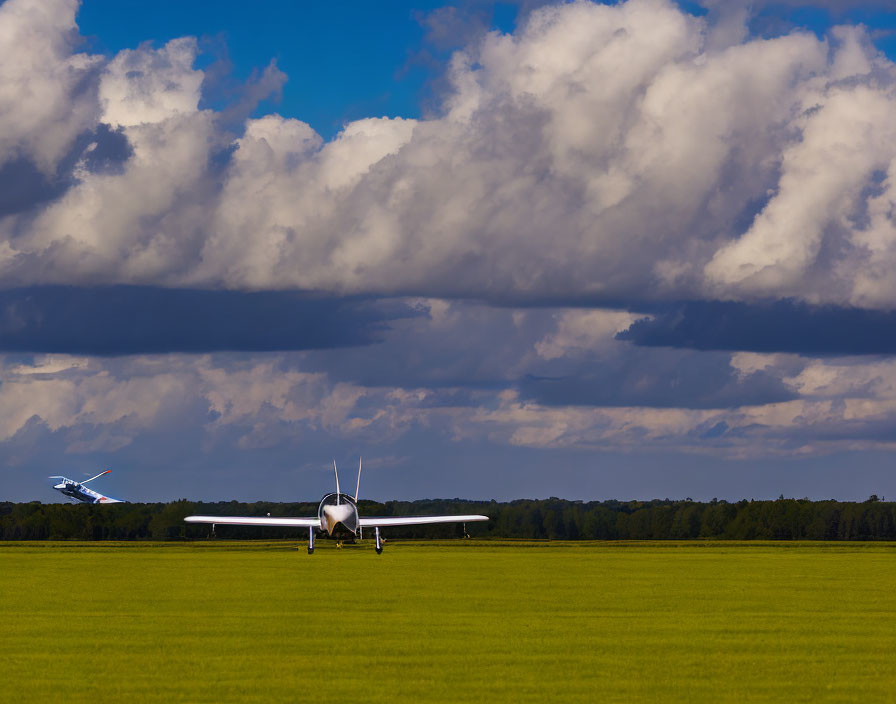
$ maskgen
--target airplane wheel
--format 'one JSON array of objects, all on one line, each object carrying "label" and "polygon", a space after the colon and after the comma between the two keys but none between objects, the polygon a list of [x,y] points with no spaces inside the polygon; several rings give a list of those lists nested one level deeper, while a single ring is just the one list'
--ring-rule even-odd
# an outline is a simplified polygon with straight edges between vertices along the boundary
[{"label": "airplane wheel", "polygon": [[375,548],[375,550],[377,554],[381,554],[382,552],[382,548]]},{"label": "airplane wheel", "polygon": [[313,547],[309,547],[307,550],[309,555],[313,554],[314,550],[314,548]]}]

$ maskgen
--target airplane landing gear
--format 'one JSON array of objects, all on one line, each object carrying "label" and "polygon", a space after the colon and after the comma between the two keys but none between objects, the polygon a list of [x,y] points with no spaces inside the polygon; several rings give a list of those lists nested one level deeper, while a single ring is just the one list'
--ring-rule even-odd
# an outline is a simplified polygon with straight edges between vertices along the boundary
[{"label": "airplane landing gear", "polygon": [[309,527],[309,539],[308,546],[307,550],[309,555],[313,554],[314,550],[314,531],[313,527]]},{"label": "airplane landing gear", "polygon": [[375,549],[377,554],[382,554],[382,542],[380,534],[380,530],[378,526],[375,529]]}]

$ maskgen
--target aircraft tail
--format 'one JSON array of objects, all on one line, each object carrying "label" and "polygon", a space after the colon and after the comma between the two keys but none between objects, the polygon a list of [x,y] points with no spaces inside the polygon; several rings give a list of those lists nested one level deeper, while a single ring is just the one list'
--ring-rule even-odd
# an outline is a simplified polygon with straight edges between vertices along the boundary
[{"label": "aircraft tail", "polygon": [[106,470],[82,482],[79,483],[84,484],[85,484],[91,481],[111,472],[111,470]]},{"label": "aircraft tail", "polygon": [[334,470],[335,476],[336,484],[337,506],[340,502],[340,490],[338,474],[335,458],[333,462],[334,466]]},{"label": "aircraft tail", "polygon": [[[337,504],[339,503],[339,498],[341,494],[337,466],[334,458],[333,464],[336,484]],[[359,466],[356,485],[355,500],[357,502],[359,493],[360,481],[362,466],[362,458],[359,457]]]}]

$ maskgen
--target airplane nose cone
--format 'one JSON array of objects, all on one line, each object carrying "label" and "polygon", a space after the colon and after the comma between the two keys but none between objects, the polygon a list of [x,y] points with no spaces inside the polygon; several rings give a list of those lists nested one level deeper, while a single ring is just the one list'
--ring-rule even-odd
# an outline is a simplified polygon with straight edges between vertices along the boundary
[{"label": "airplane nose cone", "polygon": [[338,505],[328,505],[324,507],[324,515],[327,524],[326,528],[328,533],[332,534],[334,530],[339,523],[346,525],[351,522],[350,520],[354,514],[354,510],[352,506],[347,504],[340,504]]}]

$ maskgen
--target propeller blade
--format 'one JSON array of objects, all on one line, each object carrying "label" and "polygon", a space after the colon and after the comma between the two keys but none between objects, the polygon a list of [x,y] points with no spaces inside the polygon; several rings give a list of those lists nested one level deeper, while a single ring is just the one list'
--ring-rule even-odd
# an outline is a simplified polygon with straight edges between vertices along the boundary
[{"label": "propeller blade", "polygon": [[357,503],[359,493],[359,489],[361,472],[362,463],[362,459],[363,458],[359,457],[359,467],[356,487],[355,500]]}]

